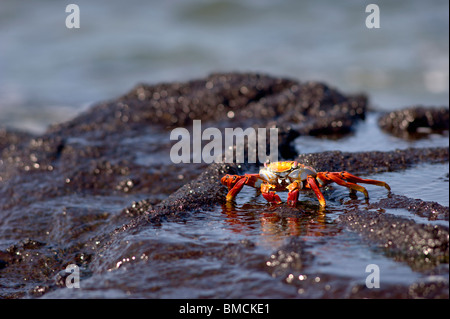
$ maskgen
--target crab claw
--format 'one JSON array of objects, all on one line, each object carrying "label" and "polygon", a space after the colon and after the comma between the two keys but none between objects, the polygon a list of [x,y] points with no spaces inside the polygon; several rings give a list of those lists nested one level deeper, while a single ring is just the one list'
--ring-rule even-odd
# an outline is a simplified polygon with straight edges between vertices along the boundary
[{"label": "crab claw", "polygon": [[299,190],[297,189],[294,190],[288,193],[287,204],[291,206],[295,207],[298,200],[299,192]]},{"label": "crab claw", "polygon": [[264,193],[262,193],[263,196],[269,203],[274,204],[281,204],[282,202],[280,198],[275,192],[271,191],[270,192]]},{"label": "crab claw", "polygon": [[273,191],[271,191],[271,188],[273,188],[273,186],[267,183],[263,183],[261,186],[261,192],[263,196],[269,203],[274,204],[281,204],[282,202],[279,196]]},{"label": "crab claw", "polygon": [[296,204],[298,200],[299,192],[299,190],[301,187],[299,183],[295,181],[296,182],[291,183],[287,188],[289,192],[288,193],[287,204],[294,207]]}]

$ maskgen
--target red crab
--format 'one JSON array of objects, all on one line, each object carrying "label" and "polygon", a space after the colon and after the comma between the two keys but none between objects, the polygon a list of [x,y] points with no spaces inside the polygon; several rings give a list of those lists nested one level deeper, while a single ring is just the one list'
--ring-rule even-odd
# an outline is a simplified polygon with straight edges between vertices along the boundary
[{"label": "red crab", "polygon": [[292,206],[296,205],[300,189],[312,189],[316,195],[322,208],[326,206],[326,202],[320,188],[325,186],[333,182],[339,185],[349,188],[352,193],[361,192],[368,198],[368,192],[364,187],[357,184],[358,183],[373,184],[379,186],[383,186],[390,191],[389,185],[382,181],[360,178],[345,171],[339,172],[318,172],[313,168],[294,161],[284,161],[280,162],[265,163],[258,174],[232,175],[227,174],[221,179],[221,183],[228,187],[229,191],[226,197],[227,202],[233,200],[245,185],[251,186],[256,188],[260,187],[263,196],[269,203],[278,204],[283,203],[275,191],[288,191],[287,203]]}]

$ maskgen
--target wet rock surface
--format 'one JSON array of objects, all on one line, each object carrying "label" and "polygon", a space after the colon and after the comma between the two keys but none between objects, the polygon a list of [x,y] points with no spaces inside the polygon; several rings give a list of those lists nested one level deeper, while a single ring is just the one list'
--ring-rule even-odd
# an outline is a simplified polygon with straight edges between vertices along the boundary
[{"label": "wet rock surface", "polygon": [[448,263],[448,236],[449,238],[448,228],[438,225],[430,225],[418,224],[411,220],[399,218],[392,214],[388,214],[382,211],[378,212],[369,211],[367,212],[350,212],[340,217],[339,222],[343,223],[353,230],[355,230],[370,241],[377,243],[391,256],[395,256],[396,260],[406,261],[416,268],[432,268],[437,265]]},{"label": "wet rock surface", "polygon": [[399,195],[392,195],[388,198],[382,199],[378,202],[376,206],[372,205],[371,208],[386,208],[391,209],[402,208],[407,210],[422,217],[424,217],[430,220],[449,220],[449,211],[448,207],[443,206],[435,202],[430,202],[416,199],[412,199],[405,196]]},{"label": "wet rock surface", "polygon": [[[173,142],[169,138],[171,128],[182,126],[192,131],[192,119],[200,119],[205,126],[215,126],[223,132],[226,127],[278,127],[280,156],[292,158],[323,171],[347,170],[356,174],[375,174],[401,171],[422,163],[448,163],[448,147],[413,148],[386,152],[329,152],[296,155],[291,142],[300,136],[329,136],[344,135],[352,131],[356,123],[365,119],[368,101],[364,95],[347,96],[321,82],[301,82],[258,74],[212,74],[207,78],[181,83],[139,85],[130,92],[114,100],[102,102],[70,121],[53,126],[41,136],[5,130],[0,130],[0,298],[128,298],[194,298],[198,297],[221,298],[363,298],[448,298],[448,224],[431,224],[437,221],[448,221],[448,206],[386,192],[379,199],[369,203],[352,199],[348,204],[339,192],[327,191],[326,195],[331,197],[331,209],[321,212],[313,197],[295,208],[285,206],[271,207],[248,194],[250,203],[234,206],[224,200],[226,189],[220,183],[220,177],[228,173],[258,172],[258,164],[172,164],[169,155]],[[319,270],[325,263],[320,252],[332,245],[347,247],[346,241],[358,243],[386,259],[415,272],[409,281],[388,283],[380,290],[368,289],[361,280],[344,273]],[[68,276],[64,269],[71,264],[79,266],[82,289],[69,289],[65,287]],[[423,223],[389,213],[398,208],[431,221]],[[331,248],[333,254],[340,255],[340,248]],[[426,122],[434,127],[441,124]]]},{"label": "wet rock surface", "polygon": [[384,115],[379,119],[379,124],[381,128],[394,135],[406,138],[418,138],[424,135],[436,132],[441,132],[449,129],[449,107],[432,107],[416,106],[391,112]]}]

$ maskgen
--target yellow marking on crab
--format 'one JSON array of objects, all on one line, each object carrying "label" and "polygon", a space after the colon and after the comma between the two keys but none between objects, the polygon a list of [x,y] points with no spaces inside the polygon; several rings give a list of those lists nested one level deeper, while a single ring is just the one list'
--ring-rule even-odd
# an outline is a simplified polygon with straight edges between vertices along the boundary
[{"label": "yellow marking on crab", "polygon": [[283,172],[288,170],[292,168],[293,164],[293,162],[285,161],[281,161],[283,162],[274,162],[269,164],[268,167],[270,169],[274,172]]},{"label": "yellow marking on crab", "polygon": [[292,182],[294,183],[289,184],[286,188],[290,192],[298,188],[299,184],[297,181]]}]

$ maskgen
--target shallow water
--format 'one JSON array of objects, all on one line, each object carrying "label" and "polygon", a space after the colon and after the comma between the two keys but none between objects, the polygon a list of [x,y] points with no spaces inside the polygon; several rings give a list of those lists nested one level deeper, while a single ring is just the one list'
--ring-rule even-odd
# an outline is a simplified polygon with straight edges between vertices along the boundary
[{"label": "shallow water", "polygon": [[421,199],[425,201],[431,201],[436,202],[444,206],[449,206],[449,180],[448,176],[449,172],[449,163],[445,163],[443,164],[421,164],[401,172],[390,172],[369,176],[367,178],[377,178],[386,181],[397,194],[403,195],[412,198]]},{"label": "shallow water", "polygon": [[406,149],[410,147],[444,147],[449,145],[448,134],[448,130],[442,134],[430,134],[420,139],[416,139],[406,140],[386,133],[381,130],[377,123],[380,113],[376,112],[368,112],[365,120],[357,123],[350,134],[339,138],[333,139],[326,137],[321,138],[310,136],[301,136],[294,141],[297,153],[308,153],[338,150],[344,152],[379,151],[392,151],[396,149]]}]

